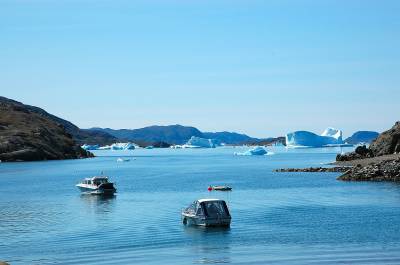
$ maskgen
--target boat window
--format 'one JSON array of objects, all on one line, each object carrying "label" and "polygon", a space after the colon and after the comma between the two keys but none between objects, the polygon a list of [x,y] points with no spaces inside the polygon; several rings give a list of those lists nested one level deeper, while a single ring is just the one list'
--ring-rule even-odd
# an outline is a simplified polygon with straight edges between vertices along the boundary
[{"label": "boat window", "polygon": [[207,202],[204,202],[204,211],[208,217],[215,218],[221,218],[230,217],[229,212],[225,202],[221,201],[211,201]]},{"label": "boat window", "polygon": [[196,215],[200,216],[204,215],[204,212],[200,204],[197,206],[197,208]]}]

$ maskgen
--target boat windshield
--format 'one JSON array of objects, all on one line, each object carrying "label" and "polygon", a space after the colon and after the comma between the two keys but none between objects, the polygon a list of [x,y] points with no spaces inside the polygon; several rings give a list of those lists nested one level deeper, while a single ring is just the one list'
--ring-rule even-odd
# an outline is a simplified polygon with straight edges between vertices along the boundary
[{"label": "boat windshield", "polygon": [[106,179],[94,179],[93,182],[93,184],[98,186],[98,185],[106,183],[108,183],[108,180]]},{"label": "boat windshield", "polygon": [[194,202],[190,205],[190,206],[185,209],[185,212],[189,214],[195,214],[196,205],[196,201]]},{"label": "boat windshield", "polygon": [[224,201],[208,201],[202,203],[203,208],[206,215],[207,216],[213,218],[225,218],[230,216],[229,211]]}]

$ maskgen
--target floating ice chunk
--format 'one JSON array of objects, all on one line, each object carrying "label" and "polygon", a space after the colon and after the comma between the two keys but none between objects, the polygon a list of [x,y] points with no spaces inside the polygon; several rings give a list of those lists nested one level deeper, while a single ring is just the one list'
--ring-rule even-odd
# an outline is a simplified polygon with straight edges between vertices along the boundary
[{"label": "floating ice chunk", "polygon": [[236,152],[233,154],[237,155],[250,156],[255,155],[259,156],[263,155],[267,155],[269,154],[265,148],[263,147],[257,146],[247,151],[242,153]]},{"label": "floating ice chunk", "polygon": [[99,149],[99,145],[91,145],[85,144],[81,146],[82,149],[87,150],[95,150]]},{"label": "floating ice chunk", "polygon": [[215,140],[213,139],[207,139],[194,136],[192,136],[184,146],[183,144],[183,148],[214,148],[220,144]]},{"label": "floating ice chunk", "polygon": [[98,150],[134,150],[135,148],[135,144],[129,142],[127,143],[115,143],[111,145],[109,145],[103,146],[98,148]]},{"label": "floating ice chunk", "polygon": [[110,146],[111,148],[111,150],[134,150],[135,148],[134,144],[133,144],[129,142],[127,143],[115,143]]},{"label": "floating ice chunk", "polygon": [[298,131],[286,134],[286,143],[287,147],[314,147],[335,146],[339,146],[343,144],[342,135],[342,131],[332,128],[327,128],[320,136],[314,133],[306,131]]},{"label": "floating ice chunk", "polygon": [[131,160],[128,158],[119,158],[118,157],[117,162],[128,162]]}]

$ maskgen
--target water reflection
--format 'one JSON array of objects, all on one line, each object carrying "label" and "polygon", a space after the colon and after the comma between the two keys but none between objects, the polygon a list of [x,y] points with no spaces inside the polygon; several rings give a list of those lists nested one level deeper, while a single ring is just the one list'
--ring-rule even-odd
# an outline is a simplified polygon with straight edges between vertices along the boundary
[{"label": "water reflection", "polygon": [[231,231],[230,227],[213,227],[191,226],[185,226],[184,229],[185,234],[191,238],[192,243],[190,247],[190,253],[194,254],[194,258],[193,263],[198,264],[220,264],[231,263],[231,249],[230,245],[231,241]]},{"label": "water reflection", "polygon": [[99,195],[85,194],[81,194],[80,199],[86,203],[84,206],[89,212],[92,212],[98,214],[103,214],[112,212],[115,204],[116,199],[116,195]]}]

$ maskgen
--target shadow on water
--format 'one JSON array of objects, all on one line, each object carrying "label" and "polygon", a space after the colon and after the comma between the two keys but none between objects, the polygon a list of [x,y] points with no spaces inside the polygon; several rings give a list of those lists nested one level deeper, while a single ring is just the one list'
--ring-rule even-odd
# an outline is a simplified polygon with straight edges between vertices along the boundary
[{"label": "shadow on water", "polygon": [[191,240],[191,250],[190,252],[194,254],[193,256],[194,260],[192,262],[195,264],[222,264],[231,263],[231,250],[230,246],[231,240],[231,227],[213,227],[191,226],[184,226],[184,230],[185,234],[189,236]]}]

